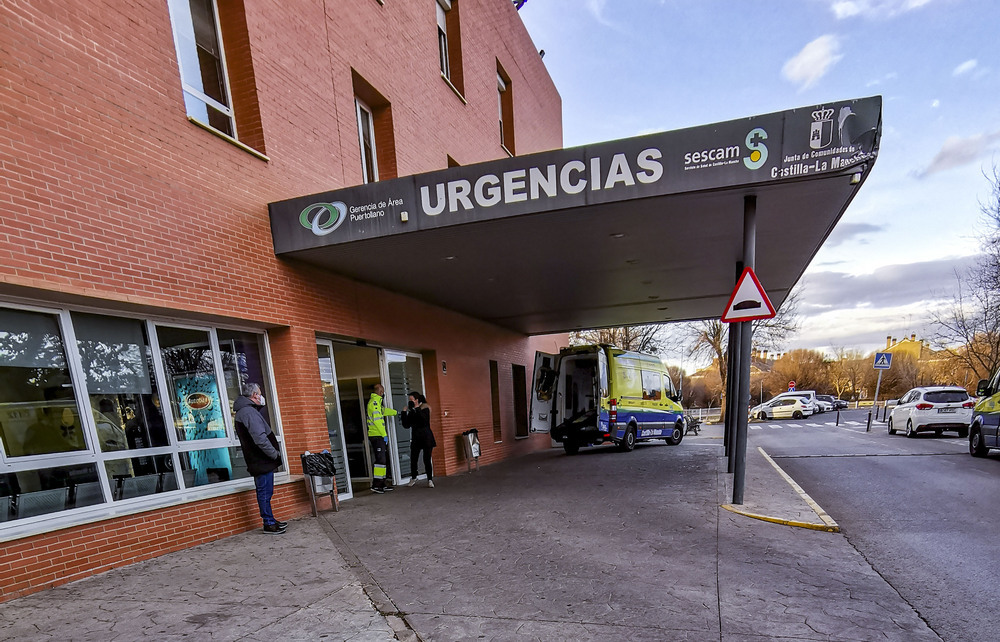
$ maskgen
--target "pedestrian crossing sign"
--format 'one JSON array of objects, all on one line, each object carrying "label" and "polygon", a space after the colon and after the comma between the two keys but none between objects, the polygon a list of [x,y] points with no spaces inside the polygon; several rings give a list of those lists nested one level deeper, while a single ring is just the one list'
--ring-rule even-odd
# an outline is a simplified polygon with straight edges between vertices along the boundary
[{"label": "pedestrian crossing sign", "polygon": [[875,353],[875,358],[873,366],[874,369],[887,370],[891,368],[892,353],[887,352]]}]

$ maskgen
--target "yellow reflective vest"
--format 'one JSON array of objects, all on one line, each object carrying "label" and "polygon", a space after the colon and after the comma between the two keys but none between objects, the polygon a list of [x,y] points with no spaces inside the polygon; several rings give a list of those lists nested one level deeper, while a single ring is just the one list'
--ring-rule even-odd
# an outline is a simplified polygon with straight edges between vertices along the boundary
[{"label": "yellow reflective vest", "polygon": [[384,418],[386,416],[393,416],[397,415],[397,411],[393,409],[383,407],[383,401],[382,397],[373,392],[367,405],[367,422],[368,436],[373,437],[386,437],[387,433]]}]

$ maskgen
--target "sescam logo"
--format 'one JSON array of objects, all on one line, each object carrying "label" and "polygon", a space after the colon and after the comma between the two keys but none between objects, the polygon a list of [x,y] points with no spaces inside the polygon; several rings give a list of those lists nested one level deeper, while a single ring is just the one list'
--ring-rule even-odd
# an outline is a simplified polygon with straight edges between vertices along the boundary
[{"label": "sescam logo", "polygon": [[745,138],[745,146],[750,155],[743,156],[744,150],[740,145],[730,145],[713,149],[706,149],[684,153],[683,160],[685,170],[696,170],[734,165],[738,165],[742,156],[742,162],[750,170],[757,170],[767,162],[768,152],[766,145],[762,142],[768,138],[766,131],[762,128],[758,127],[749,131]]},{"label": "sescam logo", "polygon": [[344,203],[339,201],[330,203],[314,203],[303,209],[299,216],[299,222],[305,228],[311,230],[315,236],[325,236],[336,230],[345,221],[347,208]]},{"label": "sescam logo", "polygon": [[764,129],[758,127],[750,131],[747,135],[745,141],[746,147],[751,150],[750,154],[742,159],[745,166],[751,170],[756,170],[763,166],[767,159],[768,155],[768,151],[766,146],[762,141],[767,139],[767,134]]}]

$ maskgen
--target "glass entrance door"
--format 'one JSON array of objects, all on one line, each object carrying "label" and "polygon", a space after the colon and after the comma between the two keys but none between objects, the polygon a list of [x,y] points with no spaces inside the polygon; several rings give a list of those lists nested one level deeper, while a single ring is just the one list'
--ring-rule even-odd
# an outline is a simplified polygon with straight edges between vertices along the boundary
[{"label": "glass entrance door", "polygon": [[320,339],[317,343],[317,351],[321,381],[322,381],[326,419],[329,437],[330,451],[333,455],[337,472],[336,477],[338,496],[342,499],[352,498],[353,494],[347,462],[347,447],[343,423],[340,410],[340,404],[332,342]]},{"label": "glass entrance door", "polygon": [[[407,394],[411,391],[425,392],[421,356],[417,354],[388,350],[382,350],[383,381],[387,381],[386,388],[386,404],[399,412],[407,408]],[[409,478],[410,468],[410,430],[404,429],[396,416],[387,418],[387,426],[389,437],[393,476],[395,483],[402,483]]]}]

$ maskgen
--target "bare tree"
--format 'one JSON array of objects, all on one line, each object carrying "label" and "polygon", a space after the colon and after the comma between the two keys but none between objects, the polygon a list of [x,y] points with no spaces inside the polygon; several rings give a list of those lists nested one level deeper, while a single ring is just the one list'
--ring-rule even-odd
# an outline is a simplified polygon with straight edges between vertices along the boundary
[{"label": "bare tree", "polygon": [[601,344],[610,345],[624,350],[656,354],[659,350],[663,339],[662,325],[657,324],[647,325],[630,325],[573,332],[570,336],[570,344],[575,345]]},{"label": "bare tree", "polygon": [[[728,325],[719,319],[708,319],[691,324],[689,351],[690,355],[712,360],[713,364],[717,366],[721,382],[721,391],[725,391],[727,382],[728,362]],[[800,294],[798,290],[793,290],[776,311],[776,316],[770,319],[753,321],[753,349],[772,351],[780,348],[783,343],[800,328],[800,316],[798,311]]]},{"label": "bare tree", "polygon": [[932,313],[932,320],[936,328],[933,340],[938,347],[982,378],[989,377],[1000,365],[1000,166],[994,165],[991,175],[983,172],[991,188],[989,199],[981,204],[982,222],[986,229],[982,235],[982,253],[979,263],[963,274],[957,274],[958,288],[949,305]]}]

